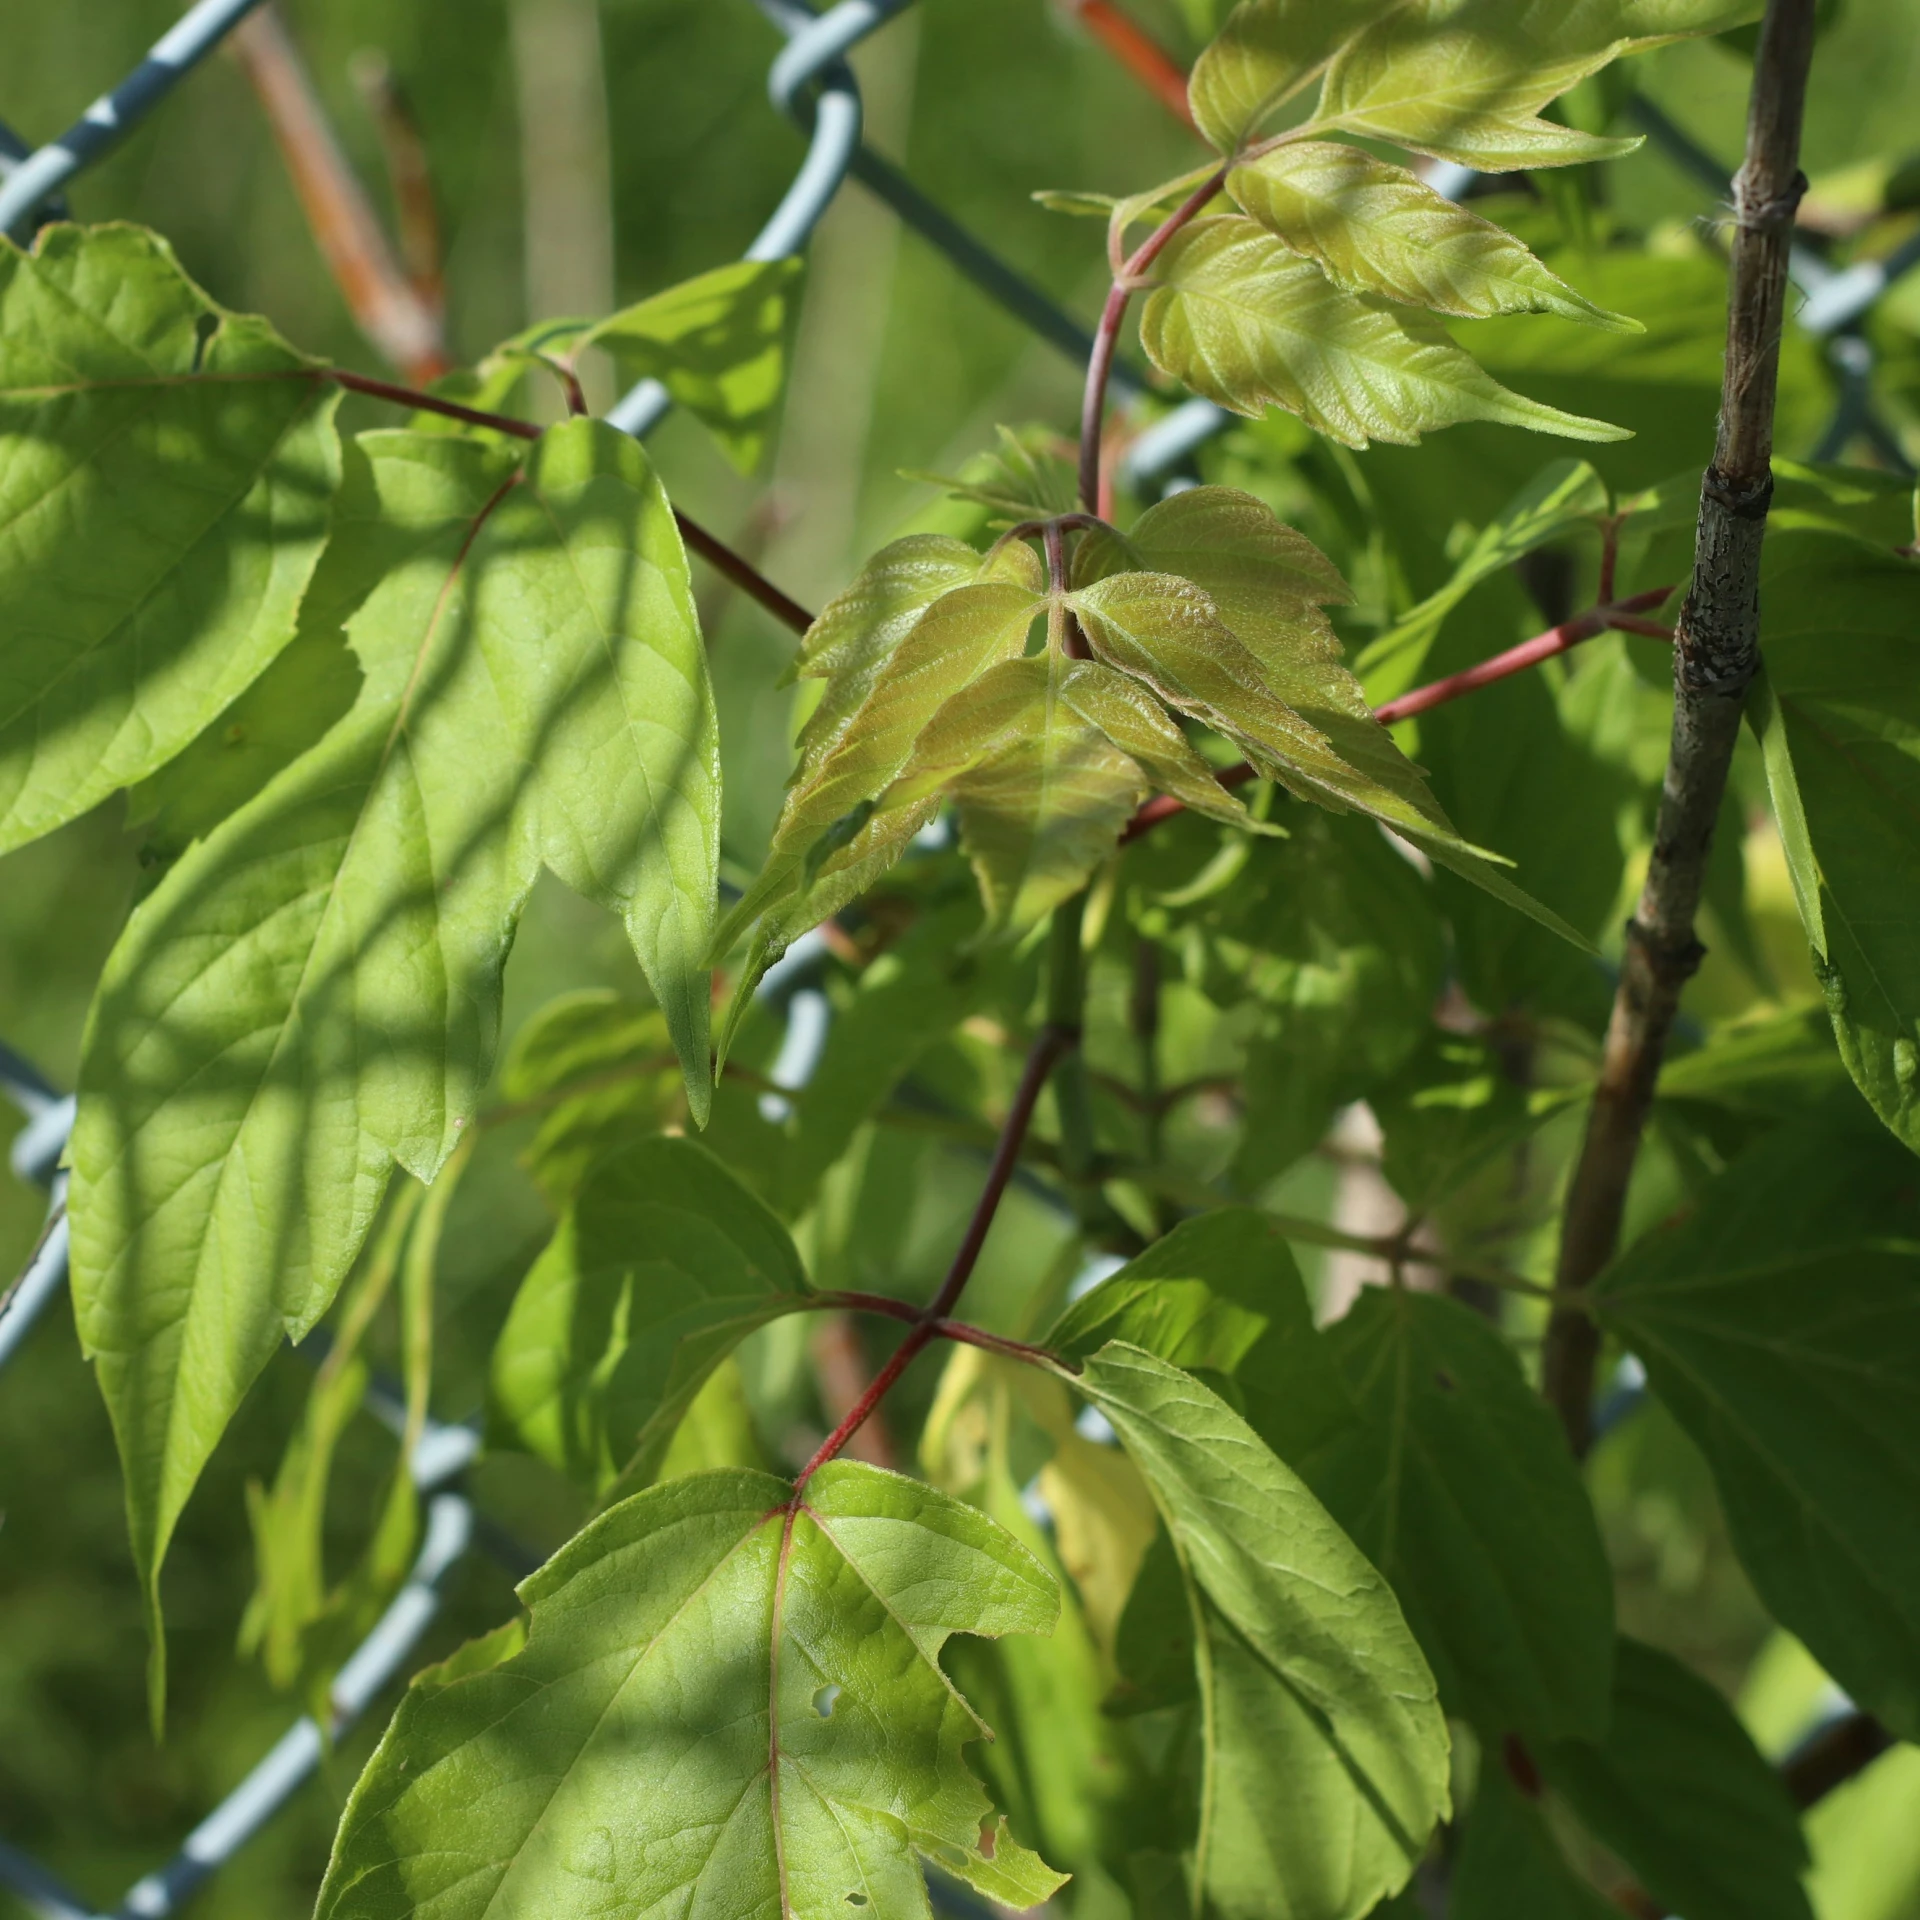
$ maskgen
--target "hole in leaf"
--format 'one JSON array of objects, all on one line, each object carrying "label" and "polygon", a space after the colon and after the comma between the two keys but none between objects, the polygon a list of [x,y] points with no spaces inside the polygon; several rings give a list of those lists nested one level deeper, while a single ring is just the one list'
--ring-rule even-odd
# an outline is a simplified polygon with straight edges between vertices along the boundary
[{"label": "hole in leaf", "polygon": [[217,315],[203,312],[195,321],[195,346],[191,370],[197,374],[202,370],[206,351],[213,337],[219,330],[220,322]]},{"label": "hole in leaf", "polygon": [[983,1858],[990,1860],[994,1858],[997,1841],[998,1822],[994,1817],[990,1817],[982,1821],[979,1831],[979,1852]]},{"label": "hole in leaf", "polygon": [[842,1689],[837,1683],[829,1683],[816,1691],[812,1699],[813,1710],[822,1719],[830,1718]]},{"label": "hole in leaf", "polygon": [[861,1892],[855,1891],[849,1893],[846,1897],[846,1903],[855,1907],[863,1907],[869,1904],[868,1896]]}]

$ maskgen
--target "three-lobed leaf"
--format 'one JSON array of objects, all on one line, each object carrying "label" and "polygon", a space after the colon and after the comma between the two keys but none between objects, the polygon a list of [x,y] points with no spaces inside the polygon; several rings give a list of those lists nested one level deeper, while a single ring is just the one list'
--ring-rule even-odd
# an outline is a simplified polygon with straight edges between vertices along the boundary
[{"label": "three-lobed leaf", "polygon": [[319,1920],[482,1920],[602,1920],[609,1912],[770,1913],[802,1920],[845,1920],[850,1912],[929,1919],[921,1861],[930,1861],[1006,1907],[1041,1903],[1062,1881],[1006,1831],[966,1764],[964,1746],[987,1735],[938,1665],[951,1634],[1049,1633],[1059,1610],[1058,1587],[1035,1558],[979,1511],[912,1481],[842,1460],[822,1468],[799,1495],[768,1475],[717,1471],[670,1482],[622,1502],[588,1527],[519,1589],[529,1618],[525,1647],[494,1667],[412,1688],[348,1803],[318,1907]]},{"label": "three-lobed leaf", "polygon": [[130,226],[47,229],[29,254],[0,239],[0,593],[7,609],[6,667],[0,678],[0,852],[45,834],[162,767],[253,683],[293,638],[299,606],[324,545],[341,459],[332,421],[338,395],[319,366],[288,347],[263,320],[222,312],[184,275],[165,242]]},{"label": "three-lobed leaf", "polygon": [[635,442],[584,420],[554,429],[523,464],[503,446],[399,432],[367,436],[353,454],[326,566],[342,572],[322,604],[358,603],[347,630],[365,678],[354,706],[317,744],[183,856],[137,912],[107,965],[85,1057],[72,1155],[75,1307],[123,1448],[136,1558],[151,1596],[172,1526],[215,1440],[278,1341],[316,1323],[350,1267],[396,1164],[431,1182],[471,1121],[492,1062],[503,968],[518,914],[542,864],[623,913],[701,1101],[707,1086],[705,949],[717,861],[717,741],[685,559],[665,496]]}]

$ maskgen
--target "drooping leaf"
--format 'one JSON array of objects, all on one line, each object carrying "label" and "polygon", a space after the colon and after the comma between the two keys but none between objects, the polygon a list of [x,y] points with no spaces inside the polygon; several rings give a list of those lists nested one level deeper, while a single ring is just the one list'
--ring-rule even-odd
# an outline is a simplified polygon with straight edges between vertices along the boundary
[{"label": "drooping leaf", "polygon": [[522,1284],[497,1343],[492,1366],[492,1411],[495,1436],[535,1454],[598,1494],[624,1473],[639,1486],[657,1469],[688,1406],[716,1366],[757,1326],[812,1305],[812,1291],[793,1243],[778,1219],[709,1152],[685,1138],[666,1136],[619,1148],[593,1168]]},{"label": "drooping leaf", "polygon": [[395,1164],[430,1182],[471,1120],[491,1065],[503,964],[521,906],[542,863],[623,913],[702,1101],[707,1087],[705,947],[717,864],[717,749],[701,644],[673,515],[637,444],[594,422],[557,427],[521,467],[495,446],[402,433],[370,435],[355,454],[328,564],[358,570],[362,600],[348,630],[365,679],[353,709],[322,741],[187,853],[140,908],[108,963],[84,1065],[73,1151],[75,1304],[124,1450],[136,1556],[150,1590],[179,1510],[217,1436],[274,1346],[317,1322],[353,1261]]},{"label": "drooping leaf", "polygon": [[1332,61],[1315,118],[1316,125],[1374,138],[1494,173],[1602,159],[1632,151],[1638,140],[1597,137],[1538,117],[1542,107],[1625,52],[1737,24],[1757,11],[1748,0],[1463,0],[1447,7],[1399,6],[1385,12]]},{"label": "drooping leaf", "polygon": [[1452,341],[1438,321],[1371,294],[1350,293],[1330,280],[1316,262],[1293,252],[1255,221],[1233,214],[1199,219],[1173,237],[1155,264],[1156,287],[1142,312],[1141,335],[1146,354],[1165,372],[1227,409],[1256,419],[1268,405],[1282,406],[1343,445],[1362,449],[1373,441],[1413,445],[1428,431],[1472,420],[1494,421],[1577,439],[1606,441],[1625,437],[1619,429],[1526,399],[1502,386]]},{"label": "drooping leaf", "polygon": [[1449,581],[1361,652],[1355,665],[1373,699],[1384,701],[1422,681],[1427,657],[1448,616],[1483,582],[1504,571],[1526,555],[1592,524],[1609,511],[1608,491],[1585,461],[1557,461],[1542,469],[1481,532]]},{"label": "drooping leaf", "polygon": [[1285,101],[1315,78],[1341,46],[1370,22],[1404,4],[1404,0],[1321,0],[1320,4],[1303,5],[1300,0],[1242,0],[1194,66],[1189,86],[1189,101],[1199,130],[1224,154],[1233,154]]},{"label": "drooping leaf", "polygon": [[1077,1387],[1106,1415],[1148,1480],[1197,1592],[1209,1763],[1194,1876],[1203,1908],[1231,1920],[1287,1913],[1302,1920],[1356,1920],[1408,1880],[1448,1802],[1447,1736],[1429,1673],[1390,1589],[1302,1484],[1225,1402],[1189,1374],[1138,1348],[1112,1342],[1086,1362]]},{"label": "drooping leaf", "polygon": [[1920,695],[1914,667],[1920,624],[1920,563],[1845,537],[1812,531],[1770,536],[1764,555],[1761,592],[1764,677],[1752,707],[1797,898],[1847,1067],[1884,1121],[1911,1148],[1920,1153],[1920,797]]},{"label": "drooping leaf", "polygon": [[534,1013],[516,1035],[500,1078],[505,1107],[494,1115],[497,1121],[517,1112],[539,1117],[522,1159],[550,1200],[560,1206],[575,1193],[589,1168],[615,1148],[657,1135],[683,1104],[683,1082],[664,1015],[603,988],[562,995]]},{"label": "drooping leaf", "polygon": [[1518,1791],[1494,1751],[1483,1758],[1479,1781],[1454,1870],[1448,1908],[1449,1920],[1504,1920],[1523,1913],[1530,1920],[1617,1920],[1619,1909],[1573,1873],[1540,1810]]},{"label": "drooping leaf", "polygon": [[1386,730],[1375,723],[1357,686],[1334,652],[1306,653],[1268,646],[1289,697],[1281,697],[1260,659],[1226,625],[1209,594],[1176,575],[1122,572],[1076,590],[1069,602],[1081,617],[1096,656],[1145,682],[1168,703],[1208,724],[1241,747],[1255,766],[1302,796],[1339,812],[1353,807],[1370,814],[1440,863],[1584,948],[1589,943],[1500,873],[1496,858],[1460,839],[1434,800],[1419,769],[1401,755]]},{"label": "drooping leaf", "polygon": [[792,304],[803,269],[799,259],[744,261],[716,269],[616,313],[585,330],[574,351],[597,345],[609,354],[624,385],[655,378],[710,430],[739,469],[752,472],[762,459],[784,387]]},{"label": "drooping leaf", "polygon": [[1569,1800],[1584,1824],[1629,1865],[1661,1909],[1705,1920],[1813,1920],[1801,1879],[1809,1860],[1797,1813],[1779,1776],[1768,1766],[1720,1693],[1670,1656],[1625,1637],[1619,1644],[1611,1722],[1603,1742],[1561,1742],[1536,1754],[1551,1784]]},{"label": "drooping leaf", "polygon": [[130,226],[46,228],[30,254],[0,240],[0,600],[7,606],[6,674],[0,685],[0,852],[41,836],[164,766],[255,680],[292,639],[298,607],[325,542],[340,456],[332,421],[338,395],[321,368],[286,345],[263,320],[223,312],[186,278],[164,241]]},{"label": "drooping leaf", "polygon": [[1485,1319],[1451,1299],[1401,1288],[1369,1288],[1324,1337],[1371,1431],[1372,1447],[1342,1446],[1343,1460],[1300,1464],[1359,1545],[1391,1582],[1439,1679],[1442,1698],[1492,1733],[1513,1729],[1538,1738],[1597,1738],[1609,1722],[1614,1627],[1612,1578],[1589,1500],[1551,1414],[1524,1377],[1509,1345]]},{"label": "drooping leaf", "polygon": [[1516,312],[1549,312],[1614,331],[1638,332],[1638,323],[1596,306],[1544,266],[1519,239],[1427,186],[1415,173],[1340,142],[1306,141],[1280,147],[1232,169],[1227,189],[1241,209],[1294,251],[1314,259],[1329,279],[1352,294],[1378,294],[1396,302],[1462,318]]},{"label": "drooping leaf", "polygon": [[[959,477],[909,471],[901,477],[940,486],[957,498],[969,500],[1015,522],[1048,518],[1073,511],[1078,501],[1077,475],[1072,465],[1043,444],[1030,444],[1040,436],[1032,429],[1025,436],[1003,425],[996,428],[997,452],[976,456]],[[1070,200],[1095,202],[1092,206],[1076,205],[1073,210],[1109,217],[1116,206],[1125,205],[1102,196],[1064,196]]]},{"label": "drooping leaf", "polygon": [[983,580],[941,592],[909,623],[898,599],[911,601],[926,573],[910,563],[907,582],[897,592],[884,582],[873,595],[885,610],[874,617],[850,609],[845,624],[850,654],[871,656],[876,637],[900,633],[850,717],[801,764],[760,877],[723,923],[713,943],[717,959],[758,922],[783,945],[884,871],[931,810],[926,804],[877,812],[881,797],[906,768],[922,733],[948,700],[967,691],[989,667],[1020,656],[1043,601],[1040,564],[1025,546],[1004,549],[1024,577]]},{"label": "drooping leaf", "polygon": [[1685,1218],[1637,1242],[1598,1283],[1595,1300],[1604,1324],[1645,1362],[1654,1387],[1711,1462],[1736,1548],[1768,1608],[1855,1698],[1904,1735],[1920,1731],[1920,1499],[1920,1183],[1911,1154],[1882,1133],[1849,1093],[1769,1136],[1733,1163]]},{"label": "drooping leaf", "polygon": [[319,1920],[400,1920],[424,1911],[455,1920],[603,1920],[609,1912],[778,1913],[799,1920],[844,1920],[850,1910],[929,1920],[920,1862],[927,1859],[1005,1906],[1035,1906],[1061,1881],[1000,1826],[963,1753],[986,1732],[939,1669],[948,1636],[1050,1632],[1059,1594],[1043,1567],[981,1513],[919,1484],[841,1460],[821,1469],[790,1509],[787,1484],[749,1472],[698,1474],[637,1495],[604,1514],[519,1589],[530,1624],[525,1649],[494,1668],[410,1692],[348,1804],[318,1907]]}]

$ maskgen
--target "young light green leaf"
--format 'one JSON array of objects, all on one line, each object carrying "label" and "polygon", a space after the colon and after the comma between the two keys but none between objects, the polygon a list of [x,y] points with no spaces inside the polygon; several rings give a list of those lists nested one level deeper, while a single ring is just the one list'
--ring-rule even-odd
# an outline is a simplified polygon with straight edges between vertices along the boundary
[{"label": "young light green leaf", "polygon": [[1640,332],[1639,323],[1597,307],[1549,270],[1513,235],[1436,192],[1411,172],[1344,142],[1304,141],[1274,149],[1231,170],[1227,190],[1243,211],[1292,249],[1315,260],[1329,279],[1351,293],[1377,294],[1401,303],[1459,317],[1483,317],[1512,312],[1549,312],[1618,332]]},{"label": "young light green leaf", "polygon": [[1567,460],[1546,465],[1481,532],[1447,583],[1359,653],[1355,666],[1372,697],[1383,702],[1405,691],[1421,679],[1427,657],[1448,616],[1480,585],[1528,554],[1592,525],[1610,510],[1606,486],[1587,462]]},{"label": "young light green leaf", "polygon": [[1374,20],[1404,4],[1407,0],[1242,0],[1196,63],[1189,82],[1189,101],[1198,129],[1224,154],[1233,155],[1284,102],[1306,86],[1349,39]]},{"label": "young light green leaf", "polygon": [[1449,1901],[1449,1920],[1505,1920],[1522,1913],[1530,1920],[1618,1920],[1619,1909],[1573,1873],[1541,1810],[1522,1795],[1493,1751],[1484,1756],[1463,1843],[1457,1854]]},{"label": "young light green leaf", "polygon": [[1528,1385],[1508,1345],[1485,1319],[1444,1296],[1370,1287],[1324,1337],[1355,1398],[1374,1444],[1340,1447],[1344,1460],[1299,1463],[1360,1547],[1391,1582],[1438,1677],[1442,1698],[1491,1733],[1517,1730],[1535,1739],[1599,1737],[1609,1724],[1614,1630],[1612,1578],[1589,1500],[1548,1408]]},{"label": "young light green leaf", "polygon": [[1886,1125],[1920,1153],[1920,753],[1920,678],[1916,677],[1916,635],[1920,635],[1920,562],[1829,533],[1793,532],[1767,542],[1761,592],[1765,672],[1753,710],[1800,909],[1846,1065]]},{"label": "young light green leaf", "polygon": [[364,599],[348,631],[366,679],[354,708],[323,740],[184,856],[137,912],[107,966],[84,1066],[73,1152],[74,1285],[78,1315],[123,1447],[136,1556],[149,1590],[187,1491],[246,1388],[282,1338],[313,1326],[350,1268],[395,1164],[430,1182],[469,1124],[491,1065],[503,965],[520,909],[542,863],[624,913],[702,1099],[707,1089],[705,944],[717,861],[715,740],[702,648],[672,512],[635,442],[584,420],[553,430],[522,469],[500,448],[404,433],[371,435],[354,455],[329,564],[357,571]]},{"label": "young light green leaf", "polygon": [[679,404],[703,421],[738,468],[751,473],[761,462],[784,387],[792,304],[803,269],[797,258],[769,262],[743,261],[710,271],[597,322],[579,337],[574,352],[596,345],[610,354],[621,381],[628,385],[650,378],[659,380]]},{"label": "young light green leaf", "polygon": [[163,766],[245,690],[286,646],[325,539],[340,464],[332,383],[259,319],[223,312],[186,277],[165,242],[136,228],[52,226],[29,255],[0,239],[0,520],[9,530],[0,557],[0,600],[8,608],[7,669],[0,701],[0,852],[45,834]]},{"label": "young light green leaf", "polygon": [[943,791],[958,807],[962,844],[973,864],[994,930],[1023,930],[1077,891],[1117,844],[1119,833],[1148,791],[1147,777],[1136,762],[1084,718],[1065,692],[1076,663],[1052,646],[1039,657],[1001,662],[943,708],[926,729],[885,805],[898,808]]},{"label": "young light green leaf", "polygon": [[1197,1592],[1209,1756],[1196,1872],[1200,1908],[1237,1920],[1283,1912],[1302,1920],[1355,1920],[1406,1883],[1449,1803],[1447,1734],[1430,1674],[1389,1587],[1298,1479],[1224,1402],[1194,1377],[1138,1348],[1113,1342],[1088,1359],[1076,1385],[1109,1420],[1148,1480]]},{"label": "young light green leaf", "polygon": [[[1099,580],[1071,595],[1097,657],[1144,681],[1169,704],[1198,718],[1241,746],[1255,766],[1303,797],[1339,812],[1352,807],[1371,815],[1448,868],[1584,949],[1591,944],[1500,872],[1496,857],[1460,839],[1433,798],[1419,769],[1401,755],[1386,730],[1376,723],[1329,633],[1323,643],[1294,625],[1268,632],[1259,658],[1228,628],[1209,592],[1175,575],[1126,572]],[[1248,582],[1230,555],[1221,568],[1227,592],[1244,594]]]},{"label": "young light green leaf", "polygon": [[[957,498],[970,500],[1015,523],[1072,512],[1077,502],[1077,476],[1072,465],[1043,445],[1028,444],[1039,436],[1031,429],[1026,437],[1003,425],[996,428],[998,452],[975,456],[958,478],[918,471],[905,472],[901,477],[940,486]],[[1097,211],[1107,212],[1110,206],[1128,204],[1103,202]]]},{"label": "young light green leaf", "polygon": [[1903,1736],[1920,1733],[1920,1286],[1920,1208],[1912,1155],[1885,1134],[1849,1092],[1739,1157],[1684,1219],[1635,1243],[1596,1286],[1602,1322],[1646,1363],[1654,1387],[1712,1464],[1735,1547],[1767,1606],[1855,1698]]},{"label": "young light green leaf", "polygon": [[1037,560],[1023,547],[1029,578],[984,580],[951,589],[931,601],[894,646],[853,715],[823,745],[791,789],[762,873],[724,922],[712,944],[716,961],[764,917],[781,944],[820,919],[886,868],[932,809],[926,803],[882,809],[878,803],[909,764],[917,741],[938,712],[991,666],[1019,656],[1043,603]]},{"label": "young light green leaf", "polygon": [[1284,407],[1339,443],[1361,449],[1373,441],[1415,445],[1427,431],[1471,420],[1493,421],[1577,439],[1605,441],[1627,437],[1622,430],[1526,399],[1502,386],[1452,341],[1438,321],[1369,294],[1349,293],[1251,219],[1232,214],[1197,220],[1171,240],[1156,264],[1156,287],[1142,312],[1141,343],[1157,367],[1228,410],[1257,418],[1269,404]]},{"label": "young light green leaf", "polygon": [[846,1920],[850,1912],[931,1920],[920,1862],[930,1861],[1004,1906],[1037,1906],[1062,1880],[1008,1834],[967,1766],[963,1748],[987,1733],[939,1669],[940,1649],[952,1634],[1049,1633],[1059,1591],[1040,1563],[982,1514],[929,1488],[849,1462],[822,1468],[791,1507],[785,1482],[746,1472],[700,1474],[644,1492],[604,1514],[519,1589],[531,1625],[525,1649],[494,1668],[410,1692],[348,1803],[318,1906],[318,1920],[602,1920],[611,1912],[766,1913],[802,1920]]},{"label": "young light green leaf", "polygon": [[595,1166],[521,1286],[495,1348],[491,1379],[492,1429],[497,1438],[546,1460],[598,1495],[624,1473],[642,1485],[660,1465],[681,1417],[712,1371],[756,1327],[814,1304],[799,1256],[780,1221],[709,1152],[682,1137],[660,1137],[618,1150]]},{"label": "young light green leaf", "polygon": [[1551,1784],[1568,1799],[1584,1824],[1630,1867],[1661,1910],[1704,1920],[1813,1920],[1801,1878],[1809,1859],[1797,1812],[1780,1777],[1767,1765],[1721,1693],[1667,1654],[1624,1637],[1619,1644],[1610,1727],[1601,1743],[1563,1742],[1541,1749],[1537,1757]]}]

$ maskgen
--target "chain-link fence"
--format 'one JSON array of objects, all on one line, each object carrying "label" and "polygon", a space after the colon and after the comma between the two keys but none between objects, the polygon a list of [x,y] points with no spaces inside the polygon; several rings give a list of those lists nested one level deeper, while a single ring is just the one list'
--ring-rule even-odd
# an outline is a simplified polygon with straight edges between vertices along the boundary
[{"label": "chain-link fence", "polygon": [[[263,1828],[317,1772],[331,1740],[350,1727],[407,1667],[438,1609],[443,1580],[469,1551],[488,1551],[518,1577],[536,1558],[480,1519],[460,1483],[479,1446],[478,1425],[428,1421],[409,1464],[424,1501],[423,1543],[407,1582],[332,1683],[330,1728],[303,1715],[185,1840],[169,1862],[139,1880],[111,1911],[111,1920],[165,1920]],[[1089,330],[919,192],[900,170],[863,142],[861,94],[846,56],[915,0],[843,0],[821,13],[797,0],[753,0],[787,39],[768,76],[772,104],[803,126],[809,142],[804,162],[745,257],[771,261],[799,253],[847,180],[859,182],[1033,334],[1082,366],[1093,344]],[[200,0],[135,69],[58,138],[34,150],[0,122],[0,230],[19,239],[62,211],[60,190],[156,107],[261,1]],[[1862,441],[1887,465],[1911,473],[1911,462],[1874,401],[1874,353],[1864,323],[1878,299],[1920,263],[1919,235],[1885,258],[1836,270],[1803,246],[1792,256],[1801,327],[1823,342],[1836,381],[1836,406],[1813,454],[1834,459]],[[64,1154],[75,1106],[20,1056],[0,1043],[0,1089],[26,1119],[11,1148],[13,1173],[49,1191],[49,1222],[27,1268],[0,1305],[0,1368],[15,1356],[36,1319],[67,1281]],[[805,981],[824,956],[823,942],[798,941],[761,990],[784,1005],[788,1036],[772,1077],[795,1091],[806,1084],[825,1044],[828,1002]],[[1232,417],[1204,400],[1170,408],[1131,439],[1122,471],[1137,491],[1173,483]],[[0,1883],[42,1920],[106,1920],[35,1860],[0,1840]],[[1715,199],[1726,192],[1731,172],[1650,101],[1636,96],[1628,109],[1653,140]],[[672,406],[664,387],[646,381],[624,396],[607,417],[625,432],[644,437]],[[405,1405],[393,1389],[376,1382],[367,1407],[397,1434],[405,1431]],[[1430,183],[1454,199],[1467,195],[1477,178],[1465,168],[1442,167]],[[936,1904],[957,1916],[984,1913],[971,1897],[942,1884],[932,1889]],[[1145,383],[1123,366],[1112,383],[1122,399],[1141,400]],[[1616,1416],[1636,1390],[1628,1378],[1608,1402]]]}]

